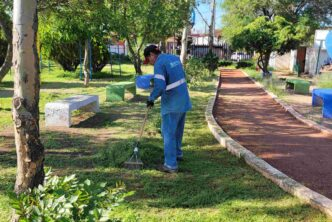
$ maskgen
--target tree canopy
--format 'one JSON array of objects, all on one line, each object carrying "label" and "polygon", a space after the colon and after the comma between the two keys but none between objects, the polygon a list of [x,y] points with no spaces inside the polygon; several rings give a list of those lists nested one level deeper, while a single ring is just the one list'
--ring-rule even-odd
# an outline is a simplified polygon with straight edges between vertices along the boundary
[{"label": "tree canopy", "polygon": [[246,0],[224,0],[223,7],[225,11],[223,18],[223,22],[224,26],[223,31],[224,36],[234,49],[239,50],[244,49],[250,52],[259,52],[258,66],[263,70],[263,73],[268,73],[267,67],[271,52],[283,54],[301,45],[304,45],[311,41],[315,30],[320,26],[328,22],[332,22],[329,18],[329,10],[326,10],[324,5],[321,5],[314,1],[308,0],[258,0],[254,1]]}]

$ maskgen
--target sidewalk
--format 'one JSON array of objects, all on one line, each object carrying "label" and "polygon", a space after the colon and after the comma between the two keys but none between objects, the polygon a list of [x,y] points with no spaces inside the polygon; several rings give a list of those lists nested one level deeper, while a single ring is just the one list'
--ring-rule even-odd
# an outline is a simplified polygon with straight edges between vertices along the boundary
[{"label": "sidewalk", "polygon": [[332,137],[312,128],[297,120],[293,116],[287,112],[268,95],[241,72],[236,70],[221,70],[221,85],[214,109],[214,115],[219,125],[235,140],[277,169],[311,189],[329,198],[332,198]]}]

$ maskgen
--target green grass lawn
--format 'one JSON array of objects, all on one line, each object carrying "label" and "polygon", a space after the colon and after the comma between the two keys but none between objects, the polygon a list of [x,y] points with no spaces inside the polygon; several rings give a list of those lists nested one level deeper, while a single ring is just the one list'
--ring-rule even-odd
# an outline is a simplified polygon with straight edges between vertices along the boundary
[{"label": "green grass lawn", "polygon": [[[110,103],[105,102],[105,86],[111,81],[119,81],[133,79],[133,70],[131,65],[123,65],[124,72],[122,78],[117,74],[107,79],[97,79],[92,81],[90,87],[84,89],[83,82],[76,78],[78,74],[66,73],[56,69],[49,73],[46,69],[42,74],[42,84],[40,108],[41,112],[41,137],[46,150],[45,166],[52,168],[55,174],[64,175],[75,173],[82,180],[88,178],[96,182],[107,182],[111,187],[118,181],[123,181],[129,191],[134,191],[134,195],[130,197],[119,207],[113,212],[113,216],[128,221],[270,221],[327,221],[326,217],[321,213],[286,193],[246,165],[241,159],[237,159],[220,146],[208,130],[204,114],[208,100],[214,93],[217,77],[210,78],[199,87],[193,87],[190,92],[193,104],[193,110],[188,113],[183,144],[185,161],[180,163],[180,172],[176,174],[164,174],[154,169],[162,160],[163,150],[160,129],[159,103],[150,114],[141,145],[141,155],[145,166],[143,171],[130,171],[121,167],[121,163],[129,157],[139,130],[145,110],[145,102],[148,92],[139,91],[137,96],[124,102]],[[44,128],[43,108],[46,102],[69,96],[77,93],[96,94],[100,96],[101,112],[95,115],[77,112],[76,120],[82,119],[70,128]],[[14,187],[16,162],[12,136],[0,136],[0,147],[8,147],[9,151],[0,153],[0,221],[7,221],[11,212],[8,200],[8,194]],[[10,126],[10,96],[1,99],[0,121],[2,128],[2,132],[13,130]],[[11,76],[7,76],[4,83],[0,84],[0,92],[9,92],[12,86]],[[146,73],[151,73],[151,67],[144,67]]]},{"label": "green grass lawn", "polygon": [[327,73],[323,73],[319,75],[315,78],[315,81],[318,87],[321,88],[332,88],[332,72],[325,72]]},{"label": "green grass lawn", "polygon": [[261,71],[257,71],[253,69],[247,68],[242,70],[245,72],[251,77],[262,84],[267,90],[273,93],[279,97],[282,98],[286,93],[284,89],[285,87],[285,81],[280,80],[276,75],[272,75],[272,78],[268,79],[264,79],[262,76]]}]

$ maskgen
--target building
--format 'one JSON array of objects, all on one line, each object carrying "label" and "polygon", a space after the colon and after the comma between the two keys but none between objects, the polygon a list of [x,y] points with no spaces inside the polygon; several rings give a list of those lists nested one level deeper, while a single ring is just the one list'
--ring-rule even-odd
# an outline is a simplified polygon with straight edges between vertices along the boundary
[{"label": "building", "polygon": [[332,31],[330,28],[325,30],[316,30],[313,45],[310,47],[300,47],[296,50],[292,50],[292,51],[281,56],[273,52],[270,60],[269,65],[276,69],[281,70],[287,70],[292,72],[305,73],[312,75],[319,73],[321,68],[326,64],[331,63],[331,59],[328,54],[326,49],[325,40],[329,32]]},{"label": "building", "polygon": [[329,55],[328,54],[325,42],[328,33],[332,31],[332,29],[329,29],[325,30],[316,30],[315,35],[314,43],[313,47],[309,48],[307,48],[306,59],[305,72],[309,73],[309,75],[313,75],[318,74],[323,66],[331,63],[331,59]]}]

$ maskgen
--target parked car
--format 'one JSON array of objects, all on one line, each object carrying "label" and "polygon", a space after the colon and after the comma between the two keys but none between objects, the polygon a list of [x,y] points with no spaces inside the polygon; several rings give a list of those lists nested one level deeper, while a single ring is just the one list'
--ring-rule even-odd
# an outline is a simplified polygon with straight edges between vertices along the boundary
[{"label": "parked car", "polygon": [[243,59],[248,59],[248,55],[242,52],[234,52],[233,54],[232,52],[231,59],[231,60],[236,61],[245,60]]}]

